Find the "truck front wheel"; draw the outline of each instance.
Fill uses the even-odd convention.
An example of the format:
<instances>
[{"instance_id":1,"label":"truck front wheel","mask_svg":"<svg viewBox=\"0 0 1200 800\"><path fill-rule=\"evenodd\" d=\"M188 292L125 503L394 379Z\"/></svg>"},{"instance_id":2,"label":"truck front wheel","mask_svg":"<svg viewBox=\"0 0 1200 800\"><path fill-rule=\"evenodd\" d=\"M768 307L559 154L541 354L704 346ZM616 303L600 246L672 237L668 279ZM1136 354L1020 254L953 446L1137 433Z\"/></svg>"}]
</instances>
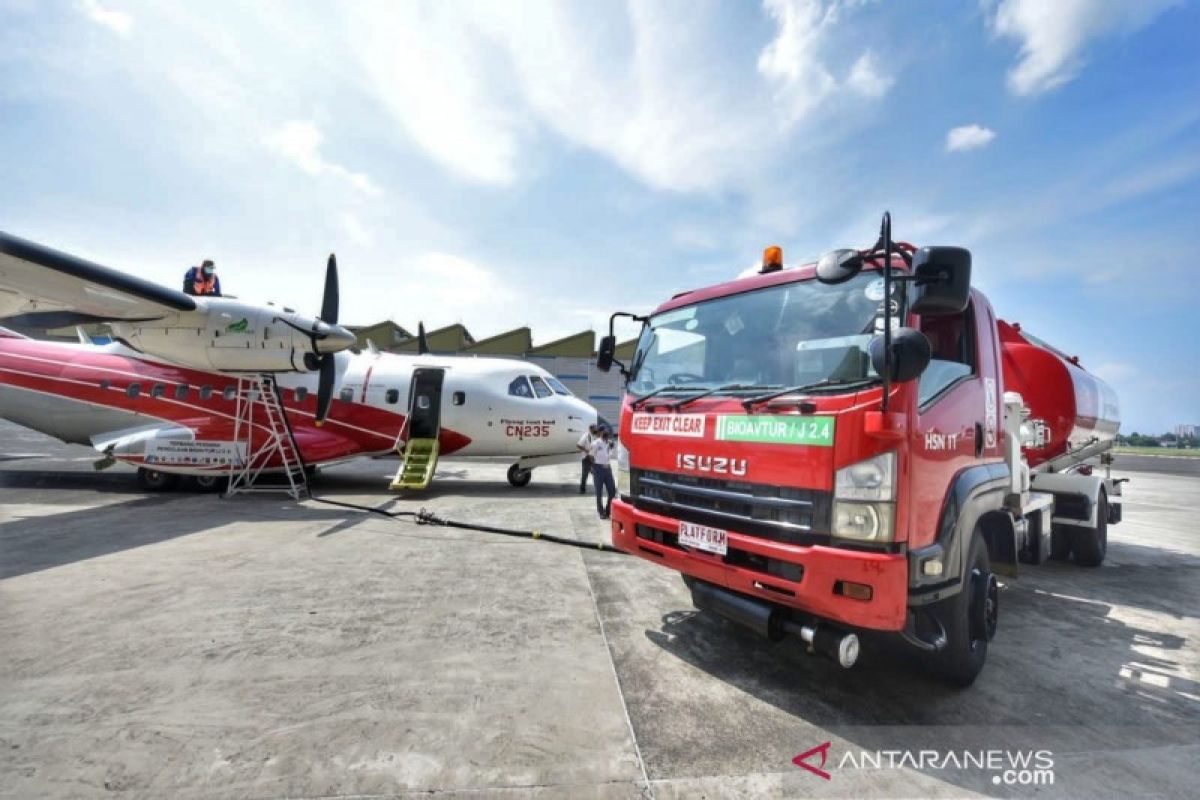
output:
<instances>
[{"instance_id":1,"label":"truck front wheel","mask_svg":"<svg viewBox=\"0 0 1200 800\"><path fill-rule=\"evenodd\" d=\"M946 635L946 643L943 649L932 656L934 670L950 683L962 687L971 686L986 662L988 643L995 633L998 621L998 588L995 576L991 571L986 545L981 535L976 531L972 537L963 588L959 593L930 607L929 611L940 623Z\"/></svg>"},{"instance_id":2,"label":"truck front wheel","mask_svg":"<svg viewBox=\"0 0 1200 800\"><path fill-rule=\"evenodd\" d=\"M1100 491L1097 501L1096 517L1097 521L1095 528L1089 528L1077 527L1072 532L1072 547L1077 563L1084 566L1095 567L1100 566L1105 559L1107 547L1107 531L1109 510L1105 491Z\"/></svg>"}]
</instances>

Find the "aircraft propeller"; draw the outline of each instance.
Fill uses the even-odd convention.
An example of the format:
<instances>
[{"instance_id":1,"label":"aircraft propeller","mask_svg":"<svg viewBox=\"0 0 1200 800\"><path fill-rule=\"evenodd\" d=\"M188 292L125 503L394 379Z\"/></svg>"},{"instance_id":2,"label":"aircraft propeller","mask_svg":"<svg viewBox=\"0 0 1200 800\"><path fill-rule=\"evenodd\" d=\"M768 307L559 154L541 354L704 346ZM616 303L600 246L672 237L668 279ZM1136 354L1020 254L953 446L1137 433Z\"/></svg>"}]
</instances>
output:
<instances>
[{"instance_id":1,"label":"aircraft propeller","mask_svg":"<svg viewBox=\"0 0 1200 800\"><path fill-rule=\"evenodd\" d=\"M307 334L312 343L312 350L304 355L305 368L318 372L317 410L314 422L319 426L324 422L330 408L336 373L335 353L353 344L353 334L338 326L340 297L336 255L330 254L327 264L320 317L314 322L311 330L304 330L286 320L279 320Z\"/></svg>"}]
</instances>

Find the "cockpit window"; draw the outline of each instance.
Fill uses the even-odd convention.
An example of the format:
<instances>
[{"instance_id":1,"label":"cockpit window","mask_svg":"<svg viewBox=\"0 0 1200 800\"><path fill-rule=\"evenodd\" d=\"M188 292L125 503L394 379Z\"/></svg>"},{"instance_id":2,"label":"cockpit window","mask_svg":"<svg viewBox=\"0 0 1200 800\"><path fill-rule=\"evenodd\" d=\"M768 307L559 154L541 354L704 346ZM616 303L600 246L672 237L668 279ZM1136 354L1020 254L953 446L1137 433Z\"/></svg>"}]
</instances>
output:
<instances>
[{"instance_id":1,"label":"cockpit window","mask_svg":"<svg viewBox=\"0 0 1200 800\"><path fill-rule=\"evenodd\" d=\"M546 398L552 396L553 393L543 380L543 379L537 376L531 376L530 378L535 392L538 398Z\"/></svg>"},{"instance_id":2,"label":"cockpit window","mask_svg":"<svg viewBox=\"0 0 1200 800\"><path fill-rule=\"evenodd\" d=\"M560 381L553 377L547 377L546 381L554 392L557 394L567 396L571 396L571 393Z\"/></svg>"},{"instance_id":3,"label":"cockpit window","mask_svg":"<svg viewBox=\"0 0 1200 800\"><path fill-rule=\"evenodd\" d=\"M529 398L533 398L533 392L526 377L520 375L511 382L508 390L510 395L520 397Z\"/></svg>"}]
</instances>

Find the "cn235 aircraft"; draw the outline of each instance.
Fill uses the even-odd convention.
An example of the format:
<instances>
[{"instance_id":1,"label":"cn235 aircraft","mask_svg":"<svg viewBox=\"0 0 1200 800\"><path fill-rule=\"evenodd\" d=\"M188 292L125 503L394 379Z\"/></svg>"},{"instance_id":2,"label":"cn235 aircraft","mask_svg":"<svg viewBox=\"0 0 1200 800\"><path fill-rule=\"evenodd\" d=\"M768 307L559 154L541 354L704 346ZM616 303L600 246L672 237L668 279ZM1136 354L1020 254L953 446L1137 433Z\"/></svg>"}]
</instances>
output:
<instances>
[{"instance_id":1,"label":"cn235 aircraft","mask_svg":"<svg viewBox=\"0 0 1200 800\"><path fill-rule=\"evenodd\" d=\"M215 486L229 473L239 451L234 442L239 405L239 377L268 375L305 466L399 453L413 436L437 442L436 455L514 458L507 477L514 487L528 484L533 467L576 460L575 443L598 415L542 368L519 360L353 351L354 335L337 324L339 297L336 260L330 256L320 317L306 317L286 308L248 303L231 298L195 297L0 232L0 321L45 327L107 321L115 341L105 344L36 341L0 327L0 417L68 442L93 446L108 464L115 459L138 467L139 482L151 489L171 488L181 476L191 476L202 486ZM271 433L255 423L248 428L250 440ZM284 470L284 457L277 454L265 470Z\"/></svg>"}]
</instances>

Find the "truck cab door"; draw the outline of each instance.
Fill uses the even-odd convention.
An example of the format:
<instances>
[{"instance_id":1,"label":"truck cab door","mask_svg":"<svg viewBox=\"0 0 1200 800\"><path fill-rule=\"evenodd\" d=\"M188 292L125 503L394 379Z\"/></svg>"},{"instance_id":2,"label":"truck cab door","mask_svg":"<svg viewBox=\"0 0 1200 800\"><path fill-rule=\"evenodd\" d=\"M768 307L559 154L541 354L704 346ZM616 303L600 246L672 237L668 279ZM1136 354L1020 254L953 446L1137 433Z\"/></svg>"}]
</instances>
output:
<instances>
[{"instance_id":1,"label":"truck cab door","mask_svg":"<svg viewBox=\"0 0 1200 800\"><path fill-rule=\"evenodd\" d=\"M918 381L918 410L915 440L912 447L914 486L911 508L910 547L919 547L934 541L949 487L959 472L980 462L984 447L985 381L982 374L978 331L976 327L976 298L972 299L963 313L954 315L929 316L921 319L920 329L930 340L933 360Z\"/></svg>"}]
</instances>

